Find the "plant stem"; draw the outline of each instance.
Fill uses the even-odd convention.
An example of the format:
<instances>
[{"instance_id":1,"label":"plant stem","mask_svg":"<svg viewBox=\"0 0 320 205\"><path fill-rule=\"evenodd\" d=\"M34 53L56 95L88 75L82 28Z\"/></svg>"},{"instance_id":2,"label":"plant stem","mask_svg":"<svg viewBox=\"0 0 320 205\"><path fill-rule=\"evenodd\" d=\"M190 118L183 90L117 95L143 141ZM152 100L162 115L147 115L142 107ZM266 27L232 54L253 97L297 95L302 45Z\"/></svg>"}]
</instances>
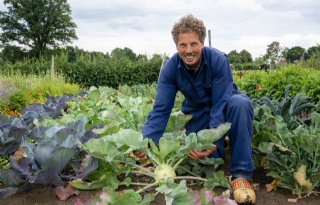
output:
<instances>
[{"instance_id":1,"label":"plant stem","mask_svg":"<svg viewBox=\"0 0 320 205\"><path fill-rule=\"evenodd\" d=\"M141 171L146 172L146 173L152 175L150 176L154 177L154 173L149 170L146 168L142 166L135 164L132 166L134 167L141 170Z\"/></svg>"},{"instance_id":2,"label":"plant stem","mask_svg":"<svg viewBox=\"0 0 320 205\"><path fill-rule=\"evenodd\" d=\"M197 180L206 182L208 180L206 179L201 177L187 176L178 176L173 179L186 180Z\"/></svg>"},{"instance_id":3,"label":"plant stem","mask_svg":"<svg viewBox=\"0 0 320 205\"><path fill-rule=\"evenodd\" d=\"M154 154L150 151L148 150L146 153L150 160L154 162L153 163L156 165L154 166L158 166L162 163L158 160L160 159L157 159L156 155L155 157Z\"/></svg>"},{"instance_id":4,"label":"plant stem","mask_svg":"<svg viewBox=\"0 0 320 205\"><path fill-rule=\"evenodd\" d=\"M173 167L173 170L177 170L176 169L179 165L180 164L187 158L185 157L182 158L178 161L177 162Z\"/></svg>"},{"instance_id":5,"label":"plant stem","mask_svg":"<svg viewBox=\"0 0 320 205\"><path fill-rule=\"evenodd\" d=\"M149 183L143 183L135 182L131 182L130 185L139 186L147 186L151 184Z\"/></svg>"},{"instance_id":6,"label":"plant stem","mask_svg":"<svg viewBox=\"0 0 320 205\"><path fill-rule=\"evenodd\" d=\"M154 174L152 174L142 171L130 171L130 173L136 174L140 174L154 178Z\"/></svg>"},{"instance_id":7,"label":"plant stem","mask_svg":"<svg viewBox=\"0 0 320 205\"><path fill-rule=\"evenodd\" d=\"M178 167L181 169L194 176L198 176L198 175L194 173L191 171L190 171L183 167Z\"/></svg>"},{"instance_id":8,"label":"plant stem","mask_svg":"<svg viewBox=\"0 0 320 205\"><path fill-rule=\"evenodd\" d=\"M149 189L157 185L159 183L155 182L154 183L146 185L146 186L138 190L136 193L141 193L147 190L148 189Z\"/></svg>"}]
</instances>

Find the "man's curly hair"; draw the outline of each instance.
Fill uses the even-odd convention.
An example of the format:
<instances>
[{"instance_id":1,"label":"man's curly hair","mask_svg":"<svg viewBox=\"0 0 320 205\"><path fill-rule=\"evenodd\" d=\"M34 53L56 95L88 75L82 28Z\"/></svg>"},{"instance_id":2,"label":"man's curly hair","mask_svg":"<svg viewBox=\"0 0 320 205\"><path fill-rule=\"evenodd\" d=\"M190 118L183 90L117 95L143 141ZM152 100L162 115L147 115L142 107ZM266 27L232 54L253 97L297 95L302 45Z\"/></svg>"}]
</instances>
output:
<instances>
[{"instance_id":1,"label":"man's curly hair","mask_svg":"<svg viewBox=\"0 0 320 205\"><path fill-rule=\"evenodd\" d=\"M179 33L180 34L192 32L198 34L200 42L203 44L206 36L206 28L204 25L203 21L200 20L191 15L192 14L181 17L180 20L176 23L175 23L171 32L173 40L177 46L178 40Z\"/></svg>"}]
</instances>

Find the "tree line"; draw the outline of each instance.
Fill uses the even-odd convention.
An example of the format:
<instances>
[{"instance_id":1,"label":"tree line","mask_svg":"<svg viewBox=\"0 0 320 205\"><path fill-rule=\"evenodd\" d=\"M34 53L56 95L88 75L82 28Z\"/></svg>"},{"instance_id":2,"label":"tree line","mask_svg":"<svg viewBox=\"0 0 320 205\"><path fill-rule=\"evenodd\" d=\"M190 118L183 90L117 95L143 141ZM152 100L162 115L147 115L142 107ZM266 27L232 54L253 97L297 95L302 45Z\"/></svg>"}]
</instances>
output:
<instances>
[{"instance_id":1,"label":"tree line","mask_svg":"<svg viewBox=\"0 0 320 205\"><path fill-rule=\"evenodd\" d=\"M0 62L8 61L12 63L26 59L37 59L51 56L53 54L57 54L62 51L68 51L69 62L75 61L75 52L86 52L78 48L62 45L67 45L77 38L76 31L76 25L72 19L70 6L66 0L4 0L4 4L7 10L0 11L0 47L1 51L0 56ZM320 55L320 45L316 45L309 48L307 50L299 46L295 46L291 48L282 47L279 42L275 41L267 46L265 55L253 59L249 51L244 49L239 52L235 50L231 51L227 54L230 63L237 69L255 69L262 65L267 65L275 67L282 61L289 63L312 58L319 59ZM116 48L110 53L104 54L100 52L87 52L88 55L97 56L103 56L106 58L127 58L131 60L146 59L147 57L143 55L138 55L128 48Z\"/></svg>"},{"instance_id":2,"label":"tree line","mask_svg":"<svg viewBox=\"0 0 320 205\"><path fill-rule=\"evenodd\" d=\"M239 52L235 50L230 51L227 55L230 64L232 64L234 68L240 70L248 68L255 69L260 68L264 66L271 67L276 67L282 63L294 63L303 60L314 59L320 61L320 45L311 46L307 50L299 46L295 46L291 48L284 47L280 46L280 42L274 41L268 45L266 51L265 55L253 59L251 53L244 49Z\"/></svg>"}]
</instances>

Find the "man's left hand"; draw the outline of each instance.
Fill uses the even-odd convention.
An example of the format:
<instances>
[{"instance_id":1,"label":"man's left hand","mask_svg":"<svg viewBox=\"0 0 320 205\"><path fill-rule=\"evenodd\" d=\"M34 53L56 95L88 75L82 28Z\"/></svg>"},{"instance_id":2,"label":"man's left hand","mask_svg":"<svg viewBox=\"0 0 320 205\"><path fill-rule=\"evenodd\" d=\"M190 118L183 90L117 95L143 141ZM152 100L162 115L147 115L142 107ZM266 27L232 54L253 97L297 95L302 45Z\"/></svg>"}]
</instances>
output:
<instances>
[{"instance_id":1,"label":"man's left hand","mask_svg":"<svg viewBox=\"0 0 320 205\"><path fill-rule=\"evenodd\" d=\"M216 146L213 146L209 148L201 151L197 150L194 149L188 152L188 156L193 159L200 160L198 159L202 159L206 157L212 153L217 150Z\"/></svg>"}]
</instances>

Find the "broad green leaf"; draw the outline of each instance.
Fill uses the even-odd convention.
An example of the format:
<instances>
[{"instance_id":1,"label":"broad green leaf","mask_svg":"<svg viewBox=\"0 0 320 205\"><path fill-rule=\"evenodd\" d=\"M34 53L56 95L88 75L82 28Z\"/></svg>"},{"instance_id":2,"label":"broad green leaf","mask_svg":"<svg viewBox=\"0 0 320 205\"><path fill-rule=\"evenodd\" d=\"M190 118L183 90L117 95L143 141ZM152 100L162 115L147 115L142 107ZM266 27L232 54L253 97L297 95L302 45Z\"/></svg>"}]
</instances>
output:
<instances>
[{"instance_id":1,"label":"broad green leaf","mask_svg":"<svg viewBox=\"0 0 320 205\"><path fill-rule=\"evenodd\" d=\"M205 129L201 130L198 132L197 133L199 140L199 142L204 144L209 143L213 143L220 139L220 138L224 136L231 127L231 123L225 122L227 123L222 124L216 128L209 129Z\"/></svg>"},{"instance_id":2,"label":"broad green leaf","mask_svg":"<svg viewBox=\"0 0 320 205\"><path fill-rule=\"evenodd\" d=\"M8 186L17 186L24 182L20 175L17 174L17 173L10 169L0 169L0 182Z\"/></svg>"},{"instance_id":3,"label":"broad green leaf","mask_svg":"<svg viewBox=\"0 0 320 205\"><path fill-rule=\"evenodd\" d=\"M102 128L96 128L91 131L101 136L102 135L108 135L116 133L119 131L121 123L115 121L111 121Z\"/></svg>"},{"instance_id":4,"label":"broad green leaf","mask_svg":"<svg viewBox=\"0 0 320 205\"><path fill-rule=\"evenodd\" d=\"M145 194L143 199L140 203L139 205L150 205L151 202L155 199L155 195L151 193L146 193L148 194Z\"/></svg>"},{"instance_id":5,"label":"broad green leaf","mask_svg":"<svg viewBox=\"0 0 320 205\"><path fill-rule=\"evenodd\" d=\"M176 111L178 112L172 112L170 116L166 127L165 132L176 132L182 129L184 129L185 124L193 117L190 115L186 115L180 111Z\"/></svg>"},{"instance_id":6,"label":"broad green leaf","mask_svg":"<svg viewBox=\"0 0 320 205\"><path fill-rule=\"evenodd\" d=\"M105 182L106 181L98 181L86 182L81 180L83 179L75 179L77 180L70 181L69 184L70 184L74 187L80 190L93 190L97 189L102 188L106 185Z\"/></svg>"},{"instance_id":7,"label":"broad green leaf","mask_svg":"<svg viewBox=\"0 0 320 205\"><path fill-rule=\"evenodd\" d=\"M267 176L269 176L275 179L279 179L280 177L280 176L277 172L273 171L269 171L266 175Z\"/></svg>"},{"instance_id":8,"label":"broad green leaf","mask_svg":"<svg viewBox=\"0 0 320 205\"><path fill-rule=\"evenodd\" d=\"M174 138L169 138L161 137L159 141L159 149L162 159L166 159L171 153L176 153L177 151L180 147L180 140L178 140Z\"/></svg>"},{"instance_id":9,"label":"broad green leaf","mask_svg":"<svg viewBox=\"0 0 320 205\"><path fill-rule=\"evenodd\" d=\"M118 151L117 147L112 143L108 142L103 138L98 138L100 139L90 139L89 141L82 145L82 149L84 150L91 155L99 159L103 159L103 160L107 159L107 161L110 161L119 154Z\"/></svg>"},{"instance_id":10,"label":"broad green leaf","mask_svg":"<svg viewBox=\"0 0 320 205\"><path fill-rule=\"evenodd\" d=\"M52 168L56 170L57 173L60 173L66 166L69 162L74 156L77 151L76 149L70 148L61 147L52 152L50 157L45 161L42 162L41 169L44 170Z\"/></svg>"},{"instance_id":11,"label":"broad green leaf","mask_svg":"<svg viewBox=\"0 0 320 205\"><path fill-rule=\"evenodd\" d=\"M164 194L166 202L166 205L194 205L194 201L193 196L190 192L187 191L186 181L185 180L181 180L179 184L173 183L168 184L164 184L156 189L158 191L163 194Z\"/></svg>"},{"instance_id":12,"label":"broad green leaf","mask_svg":"<svg viewBox=\"0 0 320 205\"><path fill-rule=\"evenodd\" d=\"M124 145L128 146L128 150L126 150L126 153L128 153L134 150L145 150L147 147L147 140L144 140L141 132L136 131L131 129L121 129L119 132L105 137L106 140L115 143L115 144L118 148L124 146Z\"/></svg>"},{"instance_id":13,"label":"broad green leaf","mask_svg":"<svg viewBox=\"0 0 320 205\"><path fill-rule=\"evenodd\" d=\"M221 170L217 172L216 172L209 178L207 180L204 184L204 187L209 189L213 189L217 187L220 187L229 188L229 183L226 178L223 171Z\"/></svg>"},{"instance_id":14,"label":"broad green leaf","mask_svg":"<svg viewBox=\"0 0 320 205\"><path fill-rule=\"evenodd\" d=\"M69 182L72 186L78 189L85 190L92 190L101 188L106 187L112 188L113 190L117 189L120 183L117 178L115 174L112 172L108 172L108 171L97 180L89 182L86 182L81 179L77 179Z\"/></svg>"},{"instance_id":15,"label":"broad green leaf","mask_svg":"<svg viewBox=\"0 0 320 205\"><path fill-rule=\"evenodd\" d=\"M260 144L258 148L260 152L261 150L261 152L266 154L271 153L273 149L274 143L268 142L264 142L260 143Z\"/></svg>"},{"instance_id":16,"label":"broad green leaf","mask_svg":"<svg viewBox=\"0 0 320 205\"><path fill-rule=\"evenodd\" d=\"M92 91L88 94L87 95L86 97L88 101L93 102L99 102L100 98L100 91L98 90L90 90Z\"/></svg>"},{"instance_id":17,"label":"broad green leaf","mask_svg":"<svg viewBox=\"0 0 320 205\"><path fill-rule=\"evenodd\" d=\"M111 194L109 201L109 204L112 205L141 205L140 202L142 201L142 197L137 193L134 190L130 189L129 190L121 191L123 192Z\"/></svg>"}]
</instances>

